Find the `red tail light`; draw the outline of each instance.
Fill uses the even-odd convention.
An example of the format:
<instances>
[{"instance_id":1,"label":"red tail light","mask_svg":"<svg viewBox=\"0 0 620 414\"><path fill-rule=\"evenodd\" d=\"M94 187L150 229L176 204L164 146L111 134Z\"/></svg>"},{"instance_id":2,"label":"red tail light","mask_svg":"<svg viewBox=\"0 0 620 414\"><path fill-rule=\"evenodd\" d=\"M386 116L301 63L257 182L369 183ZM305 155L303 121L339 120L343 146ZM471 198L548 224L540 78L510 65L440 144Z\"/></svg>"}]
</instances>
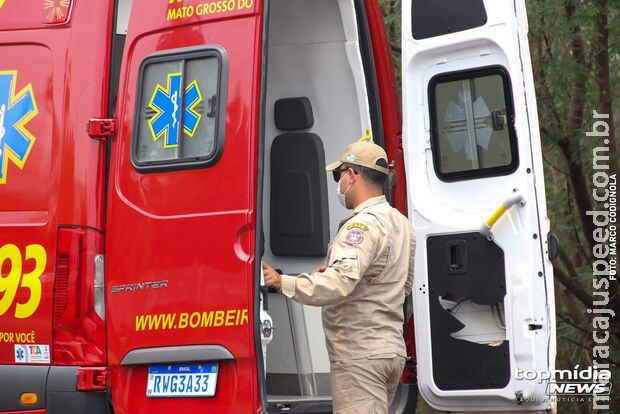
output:
<instances>
[{"instance_id":1,"label":"red tail light","mask_svg":"<svg viewBox=\"0 0 620 414\"><path fill-rule=\"evenodd\" d=\"M96 260L100 260L103 249L103 235L99 232L86 228L61 227L58 231L57 252L54 291L53 363L57 365L78 365L87 366L106 364L106 348L105 323L96 311L95 290L95 268Z\"/></svg>"}]
</instances>

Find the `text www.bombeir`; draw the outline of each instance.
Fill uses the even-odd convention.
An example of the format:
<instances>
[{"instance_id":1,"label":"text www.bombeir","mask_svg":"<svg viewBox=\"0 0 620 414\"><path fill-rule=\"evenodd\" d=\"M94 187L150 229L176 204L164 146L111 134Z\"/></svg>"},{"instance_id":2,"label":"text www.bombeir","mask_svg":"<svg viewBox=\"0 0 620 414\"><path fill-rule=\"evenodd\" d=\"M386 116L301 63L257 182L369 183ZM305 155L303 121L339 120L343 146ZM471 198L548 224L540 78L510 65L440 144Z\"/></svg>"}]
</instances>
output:
<instances>
[{"instance_id":1,"label":"text www.bombeir","mask_svg":"<svg viewBox=\"0 0 620 414\"><path fill-rule=\"evenodd\" d=\"M228 310L217 310L194 312L166 313L137 315L135 319L135 331L141 331L187 329L209 328L227 326L238 326L248 324L248 309L230 309Z\"/></svg>"}]
</instances>

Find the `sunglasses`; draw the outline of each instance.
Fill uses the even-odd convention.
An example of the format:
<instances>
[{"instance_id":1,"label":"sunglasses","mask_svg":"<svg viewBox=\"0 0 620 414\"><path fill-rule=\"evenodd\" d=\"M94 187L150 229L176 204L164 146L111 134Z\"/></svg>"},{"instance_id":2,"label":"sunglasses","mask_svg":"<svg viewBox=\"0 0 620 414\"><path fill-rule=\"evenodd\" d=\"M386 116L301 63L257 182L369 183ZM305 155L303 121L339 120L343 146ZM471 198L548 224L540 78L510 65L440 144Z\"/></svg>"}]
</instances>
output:
<instances>
[{"instance_id":1,"label":"sunglasses","mask_svg":"<svg viewBox=\"0 0 620 414\"><path fill-rule=\"evenodd\" d=\"M343 168L335 170L332 171L333 177L336 183L337 181L337 184L340 180L342 173L346 172L350 169L353 170L354 174L357 174L357 171L356 171L350 167L345 167L347 168Z\"/></svg>"}]
</instances>

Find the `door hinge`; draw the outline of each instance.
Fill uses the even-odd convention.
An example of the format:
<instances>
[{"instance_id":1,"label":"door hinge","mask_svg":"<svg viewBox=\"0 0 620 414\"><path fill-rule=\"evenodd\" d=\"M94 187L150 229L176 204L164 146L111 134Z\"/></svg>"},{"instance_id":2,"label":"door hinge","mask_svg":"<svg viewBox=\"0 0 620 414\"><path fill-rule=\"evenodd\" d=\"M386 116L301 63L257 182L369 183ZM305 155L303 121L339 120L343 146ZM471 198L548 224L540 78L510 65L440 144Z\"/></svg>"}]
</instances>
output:
<instances>
[{"instance_id":1,"label":"door hinge","mask_svg":"<svg viewBox=\"0 0 620 414\"><path fill-rule=\"evenodd\" d=\"M76 389L79 391L98 391L107 389L110 384L110 379L109 370L104 367L81 367L77 373L77 380Z\"/></svg>"},{"instance_id":2,"label":"door hinge","mask_svg":"<svg viewBox=\"0 0 620 414\"><path fill-rule=\"evenodd\" d=\"M273 326L271 320L267 319L262 321L261 326L261 331L263 338L267 339L271 337L275 328Z\"/></svg>"},{"instance_id":3,"label":"door hinge","mask_svg":"<svg viewBox=\"0 0 620 414\"><path fill-rule=\"evenodd\" d=\"M90 137L94 139L102 139L111 138L115 136L116 132L116 123L115 119L92 118L88 120L87 127L87 132Z\"/></svg>"}]
</instances>

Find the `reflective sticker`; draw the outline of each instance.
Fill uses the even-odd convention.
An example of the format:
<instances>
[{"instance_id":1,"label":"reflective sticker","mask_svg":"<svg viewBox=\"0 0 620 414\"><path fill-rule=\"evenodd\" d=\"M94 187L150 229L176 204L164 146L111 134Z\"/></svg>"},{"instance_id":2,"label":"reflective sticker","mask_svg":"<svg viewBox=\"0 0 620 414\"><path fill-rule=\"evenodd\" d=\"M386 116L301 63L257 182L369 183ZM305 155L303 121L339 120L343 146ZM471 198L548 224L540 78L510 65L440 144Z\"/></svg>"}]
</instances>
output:
<instances>
[{"instance_id":1,"label":"reflective sticker","mask_svg":"<svg viewBox=\"0 0 620 414\"><path fill-rule=\"evenodd\" d=\"M49 345L42 345L38 344L32 345L16 344L14 345L15 357L15 363L50 364L50 354Z\"/></svg>"},{"instance_id":2,"label":"reflective sticker","mask_svg":"<svg viewBox=\"0 0 620 414\"><path fill-rule=\"evenodd\" d=\"M346 242L351 243L349 244L355 245L359 244L363 241L364 237L364 233L358 229L353 229L349 231L348 231L345 237Z\"/></svg>"},{"instance_id":3,"label":"reflective sticker","mask_svg":"<svg viewBox=\"0 0 620 414\"><path fill-rule=\"evenodd\" d=\"M167 81L166 88L158 83L155 89L148 105L155 113L148 121L149 126L153 140L156 141L162 137L164 138L163 148L173 148L178 147L179 143L180 119L181 121L180 105L183 104L183 132L193 138L202 117L196 108L203 100L197 81L190 82L182 93L182 73L171 73L167 75Z\"/></svg>"},{"instance_id":4,"label":"reflective sticker","mask_svg":"<svg viewBox=\"0 0 620 414\"><path fill-rule=\"evenodd\" d=\"M463 93L459 93L459 102L449 101L444 117L448 137L448 141L455 154L465 148L465 155L467 160L472 160L473 156L471 147L467 145L470 139L470 133L466 127L467 123L467 117L472 115L467 115L466 109L469 104L465 102L466 98ZM493 130L489 125L491 112L483 97L478 97L473 103L473 120L475 131L475 140L478 146L488 149L492 135Z\"/></svg>"},{"instance_id":5,"label":"reflective sticker","mask_svg":"<svg viewBox=\"0 0 620 414\"><path fill-rule=\"evenodd\" d=\"M6 183L7 177L8 161L10 160L21 169L23 169L36 139L26 128L26 124L38 114L36 103L31 83L17 93L17 71L0 71L0 184Z\"/></svg>"},{"instance_id":6,"label":"reflective sticker","mask_svg":"<svg viewBox=\"0 0 620 414\"><path fill-rule=\"evenodd\" d=\"M67 21L71 4L71 0L44 0L44 7L46 14L45 18L43 20L44 23L63 23Z\"/></svg>"},{"instance_id":7,"label":"reflective sticker","mask_svg":"<svg viewBox=\"0 0 620 414\"><path fill-rule=\"evenodd\" d=\"M346 230L356 229L354 228L359 229L363 231L368 231L368 227L365 225L361 223L357 223L357 222L355 223L351 223L347 225Z\"/></svg>"},{"instance_id":8,"label":"reflective sticker","mask_svg":"<svg viewBox=\"0 0 620 414\"><path fill-rule=\"evenodd\" d=\"M14 345L15 353L15 362L21 363L25 363L29 361L27 357L28 353L28 349L26 345L16 345L18 344Z\"/></svg>"}]
</instances>

